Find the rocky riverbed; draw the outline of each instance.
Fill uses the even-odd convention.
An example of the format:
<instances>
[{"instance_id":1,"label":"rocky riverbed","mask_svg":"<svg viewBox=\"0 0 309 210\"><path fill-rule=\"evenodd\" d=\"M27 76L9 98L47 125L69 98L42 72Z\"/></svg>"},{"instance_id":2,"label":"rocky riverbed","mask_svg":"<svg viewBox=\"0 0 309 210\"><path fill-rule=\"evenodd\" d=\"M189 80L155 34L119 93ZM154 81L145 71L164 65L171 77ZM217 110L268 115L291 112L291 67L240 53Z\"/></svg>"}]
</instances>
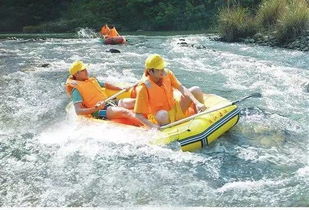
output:
<instances>
[{"instance_id":1,"label":"rocky riverbed","mask_svg":"<svg viewBox=\"0 0 309 210\"><path fill-rule=\"evenodd\" d=\"M287 41L283 43L278 41L274 35L276 35L274 33L270 34L268 34L256 33L254 36L245 38L240 38L239 41L248 44L255 44L265 46L277 47L290 49L302 51L309 51L309 30L307 30L307 32L293 40ZM214 36L210 38L212 39L210 40L219 41L227 42L219 36Z\"/></svg>"},{"instance_id":2,"label":"rocky riverbed","mask_svg":"<svg viewBox=\"0 0 309 210\"><path fill-rule=\"evenodd\" d=\"M276 47L279 47L291 49L303 51L309 51L309 31L307 31L306 34L303 35L298 37L294 40L288 42L282 43L278 42L278 41L273 34L269 34L267 35L260 33L255 34L254 36L249 38L241 39L242 42L248 43L252 43L260 45Z\"/></svg>"}]
</instances>

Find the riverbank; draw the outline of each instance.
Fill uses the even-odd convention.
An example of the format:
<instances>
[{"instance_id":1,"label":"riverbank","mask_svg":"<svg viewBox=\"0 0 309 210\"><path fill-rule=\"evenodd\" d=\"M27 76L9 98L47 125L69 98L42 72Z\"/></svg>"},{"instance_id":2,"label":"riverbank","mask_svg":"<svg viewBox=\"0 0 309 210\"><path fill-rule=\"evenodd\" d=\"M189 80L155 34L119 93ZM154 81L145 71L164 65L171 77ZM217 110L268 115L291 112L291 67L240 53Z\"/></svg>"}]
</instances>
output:
<instances>
[{"instance_id":1,"label":"riverbank","mask_svg":"<svg viewBox=\"0 0 309 210\"><path fill-rule=\"evenodd\" d=\"M261 46L277 47L282 48L296 50L308 52L309 50L309 31L307 31L307 33L301 36L299 36L295 39L288 42L282 43L278 42L278 41L274 36L270 34L266 34L258 33L251 37L244 38L240 38L239 40L233 42L236 42L248 44L253 44ZM228 42L218 35L217 37L212 37L211 39L215 41L227 42L228 43L234 43L232 42Z\"/></svg>"},{"instance_id":2,"label":"riverbank","mask_svg":"<svg viewBox=\"0 0 309 210\"><path fill-rule=\"evenodd\" d=\"M302 51L309 51L309 31L307 31L307 33L301 36L299 36L295 39L291 41L283 43L278 42L278 41L273 35L258 33L253 36L248 38L242 39L239 41L246 43L246 44L251 43L259 45L266 46L277 47L290 49Z\"/></svg>"}]
</instances>

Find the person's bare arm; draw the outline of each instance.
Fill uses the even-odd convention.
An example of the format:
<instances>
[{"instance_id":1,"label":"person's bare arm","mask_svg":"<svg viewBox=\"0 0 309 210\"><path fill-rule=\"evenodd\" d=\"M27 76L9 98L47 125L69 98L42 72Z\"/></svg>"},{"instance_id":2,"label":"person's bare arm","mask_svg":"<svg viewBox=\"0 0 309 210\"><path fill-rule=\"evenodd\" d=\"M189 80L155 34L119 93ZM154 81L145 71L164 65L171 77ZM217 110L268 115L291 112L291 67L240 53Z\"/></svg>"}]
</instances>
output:
<instances>
[{"instance_id":1,"label":"person's bare arm","mask_svg":"<svg viewBox=\"0 0 309 210\"><path fill-rule=\"evenodd\" d=\"M193 95L185 86L181 85L180 85L178 89L183 95L188 96L195 105L197 110L198 111L202 111L206 110L207 107L196 99Z\"/></svg>"},{"instance_id":2,"label":"person's bare arm","mask_svg":"<svg viewBox=\"0 0 309 210\"><path fill-rule=\"evenodd\" d=\"M105 106L104 102L100 102L95 105L95 106L90 108L84 107L84 106L81 102L79 103L75 103L74 105L75 111L77 115L86 115L91 114L99 110L104 109Z\"/></svg>"},{"instance_id":3,"label":"person's bare arm","mask_svg":"<svg viewBox=\"0 0 309 210\"><path fill-rule=\"evenodd\" d=\"M143 114L141 114L135 113L135 117L139 120L146 126L150 128L152 128L159 129L160 127L160 126L151 122L147 119L145 118Z\"/></svg>"}]
</instances>

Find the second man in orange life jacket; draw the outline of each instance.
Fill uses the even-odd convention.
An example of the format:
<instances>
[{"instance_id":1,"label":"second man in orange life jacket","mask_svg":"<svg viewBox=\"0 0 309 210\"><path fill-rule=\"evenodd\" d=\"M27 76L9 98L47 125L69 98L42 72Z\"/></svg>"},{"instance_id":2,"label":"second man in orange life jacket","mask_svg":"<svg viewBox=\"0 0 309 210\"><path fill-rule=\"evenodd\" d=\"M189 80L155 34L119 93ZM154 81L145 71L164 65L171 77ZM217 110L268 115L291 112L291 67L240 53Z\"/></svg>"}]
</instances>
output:
<instances>
[{"instance_id":1,"label":"second man in orange life jacket","mask_svg":"<svg viewBox=\"0 0 309 210\"><path fill-rule=\"evenodd\" d=\"M103 38L107 35L109 34L110 30L110 29L107 25L106 23L103 27L102 25L101 32L100 30L101 35Z\"/></svg>"},{"instance_id":2,"label":"second man in orange life jacket","mask_svg":"<svg viewBox=\"0 0 309 210\"><path fill-rule=\"evenodd\" d=\"M120 36L115 27L111 25L110 27L109 25L109 31L105 37L106 38L110 38Z\"/></svg>"},{"instance_id":3,"label":"second man in orange life jacket","mask_svg":"<svg viewBox=\"0 0 309 210\"><path fill-rule=\"evenodd\" d=\"M149 55L145 62L144 82L137 87L136 100L134 110L136 116L142 123L148 127L158 129L160 125L164 125L181 119L200 111L204 111L206 108L203 99L203 92L196 86L188 89L181 84L170 70L165 68L166 64L163 58L159 54ZM174 95L174 89L176 89L182 94L177 99ZM194 108L193 113L188 110L194 104Z\"/></svg>"},{"instance_id":4,"label":"second man in orange life jacket","mask_svg":"<svg viewBox=\"0 0 309 210\"><path fill-rule=\"evenodd\" d=\"M78 115L91 115L96 118L111 119L118 119L123 118L127 119L131 121L137 125L141 123L134 117L134 113L130 110L134 107L135 99L127 98L128 99L123 99L117 104L121 106L110 106L103 101L108 97L103 90L102 86L109 89L114 90L121 90L122 88L118 87L106 82L104 84L100 83L94 78L88 77L88 72L85 65L82 61L75 61L71 66L69 70L70 75L66 83L66 90L67 94L71 96L74 106L75 110Z\"/></svg>"}]
</instances>

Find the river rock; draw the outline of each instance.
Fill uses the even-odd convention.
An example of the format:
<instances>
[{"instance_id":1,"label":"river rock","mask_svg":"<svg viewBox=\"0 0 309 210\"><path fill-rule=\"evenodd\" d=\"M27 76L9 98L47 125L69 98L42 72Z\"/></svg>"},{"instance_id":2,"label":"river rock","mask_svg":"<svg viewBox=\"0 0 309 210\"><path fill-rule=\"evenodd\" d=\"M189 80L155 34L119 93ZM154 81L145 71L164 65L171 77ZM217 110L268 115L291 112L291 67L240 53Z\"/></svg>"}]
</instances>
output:
<instances>
[{"instance_id":1,"label":"river rock","mask_svg":"<svg viewBox=\"0 0 309 210\"><path fill-rule=\"evenodd\" d=\"M267 34L257 33L251 37L247 37L246 39L241 39L238 41L243 42L248 44L255 43L259 45L266 46L278 47L303 51L309 51L309 31L293 40L288 41L283 43L278 40L277 39L275 35L278 32L274 31L272 32ZM223 41L219 39L218 39L215 41Z\"/></svg>"},{"instance_id":2,"label":"river rock","mask_svg":"<svg viewBox=\"0 0 309 210\"><path fill-rule=\"evenodd\" d=\"M184 45L188 45L188 43L184 41L178 43L176 44Z\"/></svg>"},{"instance_id":3,"label":"river rock","mask_svg":"<svg viewBox=\"0 0 309 210\"><path fill-rule=\"evenodd\" d=\"M42 64L41 67L47 67L51 65L47 63L46 64Z\"/></svg>"},{"instance_id":4,"label":"river rock","mask_svg":"<svg viewBox=\"0 0 309 210\"><path fill-rule=\"evenodd\" d=\"M249 44L250 43L254 43L256 41L253 39L244 39L244 43Z\"/></svg>"},{"instance_id":5,"label":"river rock","mask_svg":"<svg viewBox=\"0 0 309 210\"><path fill-rule=\"evenodd\" d=\"M121 53L120 50L116 49L112 49L114 48L106 50L106 52L115 53Z\"/></svg>"},{"instance_id":6,"label":"river rock","mask_svg":"<svg viewBox=\"0 0 309 210\"><path fill-rule=\"evenodd\" d=\"M257 40L258 39L262 38L264 36L260 33L256 33L253 37L253 39Z\"/></svg>"}]
</instances>

